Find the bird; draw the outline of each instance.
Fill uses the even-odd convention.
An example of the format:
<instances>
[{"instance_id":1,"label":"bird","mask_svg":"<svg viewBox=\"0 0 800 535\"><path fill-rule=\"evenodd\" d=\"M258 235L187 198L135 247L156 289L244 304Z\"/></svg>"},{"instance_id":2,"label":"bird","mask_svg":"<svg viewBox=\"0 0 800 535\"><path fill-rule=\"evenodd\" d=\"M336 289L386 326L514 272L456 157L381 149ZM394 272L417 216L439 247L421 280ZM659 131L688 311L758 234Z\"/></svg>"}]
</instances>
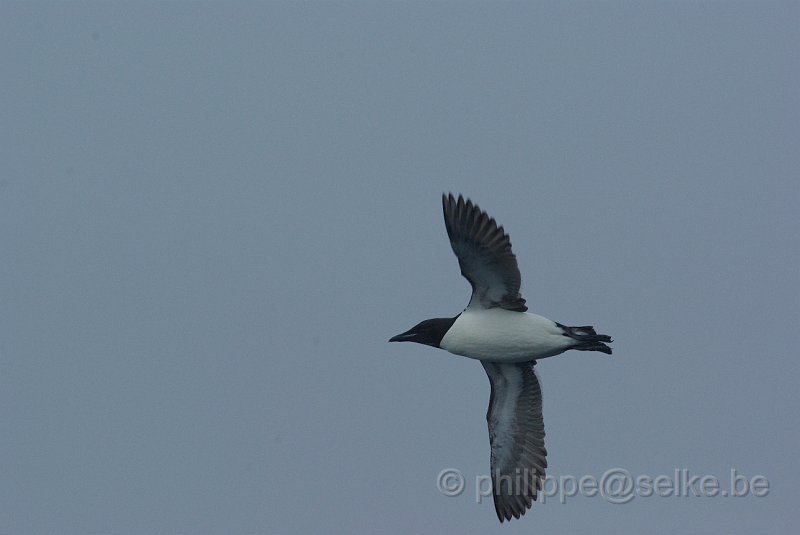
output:
<instances>
[{"instance_id":1,"label":"bird","mask_svg":"<svg viewBox=\"0 0 800 535\"><path fill-rule=\"evenodd\" d=\"M490 465L494 507L500 523L519 518L529 510L542 487L547 465L547 455L542 408L542 393L535 367L537 360L558 355L568 350L595 351L612 355L611 336L596 333L593 326L566 326L528 311L525 299L520 295L521 276L509 237L501 226L476 204L460 195L456 198L451 193L442 195L444 221L451 247L458 260L461 272L473 288L467 307L454 317L426 319L405 332L389 338L389 342L413 342L445 350L453 354L479 360L489 378L491 393L486 417L490 440Z\"/></svg>"}]
</instances>

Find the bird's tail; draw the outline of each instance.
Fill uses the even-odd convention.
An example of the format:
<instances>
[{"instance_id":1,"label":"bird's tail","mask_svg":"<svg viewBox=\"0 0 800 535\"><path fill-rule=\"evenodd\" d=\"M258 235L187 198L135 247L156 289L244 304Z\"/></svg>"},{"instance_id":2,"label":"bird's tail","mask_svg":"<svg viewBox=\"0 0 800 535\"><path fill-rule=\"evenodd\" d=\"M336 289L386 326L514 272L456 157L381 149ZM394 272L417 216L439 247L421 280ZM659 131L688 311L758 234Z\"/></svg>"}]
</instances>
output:
<instances>
[{"instance_id":1,"label":"bird's tail","mask_svg":"<svg viewBox=\"0 0 800 535\"><path fill-rule=\"evenodd\" d=\"M576 342L571 349L586 351L599 351L608 354L612 354L612 348L605 344L613 342L610 336L602 334L598 335L592 326L571 327L558 324L558 326L564 330L564 335L570 337Z\"/></svg>"}]
</instances>

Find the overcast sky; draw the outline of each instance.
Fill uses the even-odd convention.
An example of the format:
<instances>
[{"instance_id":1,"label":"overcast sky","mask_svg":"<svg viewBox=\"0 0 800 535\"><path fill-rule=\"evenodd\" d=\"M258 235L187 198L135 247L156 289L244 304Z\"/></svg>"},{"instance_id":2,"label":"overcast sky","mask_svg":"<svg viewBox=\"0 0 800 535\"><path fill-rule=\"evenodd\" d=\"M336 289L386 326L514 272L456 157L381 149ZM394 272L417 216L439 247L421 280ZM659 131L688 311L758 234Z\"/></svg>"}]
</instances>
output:
<instances>
[{"instance_id":1,"label":"overcast sky","mask_svg":"<svg viewBox=\"0 0 800 535\"><path fill-rule=\"evenodd\" d=\"M464 193L495 217L510 233L530 310L566 324L591 324L614 337L614 355L572 352L540 362L550 476L600 476L615 466L651 478L686 468L690 475L714 475L727 489L731 470L770 481L767 497L637 497L623 506L595 497L550 498L502 529L504 533L788 533L798 526L800 418L798 386L800 140L800 6L797 2L307 3L1 3L0 8L0 527L1 533L241 534L302 532L471 533L501 532L490 498L475 503L474 479L489 472L488 381L479 363L417 344L388 344L386 339L429 317L455 316L470 295L448 243L441 214L441 192ZM437 490L436 475L447 467L463 472L465 493L449 498Z\"/></svg>"}]
</instances>

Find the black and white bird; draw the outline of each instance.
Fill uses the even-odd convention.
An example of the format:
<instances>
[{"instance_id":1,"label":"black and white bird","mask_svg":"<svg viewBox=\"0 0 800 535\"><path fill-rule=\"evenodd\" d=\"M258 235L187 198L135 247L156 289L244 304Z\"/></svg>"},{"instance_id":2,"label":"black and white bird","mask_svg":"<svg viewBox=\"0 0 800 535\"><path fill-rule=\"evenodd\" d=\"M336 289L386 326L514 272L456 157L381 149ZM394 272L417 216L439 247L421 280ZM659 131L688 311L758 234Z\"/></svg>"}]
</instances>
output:
<instances>
[{"instance_id":1,"label":"black and white bird","mask_svg":"<svg viewBox=\"0 0 800 535\"><path fill-rule=\"evenodd\" d=\"M443 349L454 354L480 360L489 378L491 391L487 417L491 449L491 474L495 509L500 522L525 515L541 488L547 465L540 384L534 369L537 360L557 355L571 349L612 353L610 336L597 334L592 326L570 327L528 312L525 299L520 294L521 277L508 235L494 220L469 200L449 194L442 197L445 225L452 248L458 260L462 274L472 285L472 295L465 310L454 317L425 320L403 333L391 338L389 342L414 342Z\"/></svg>"}]
</instances>

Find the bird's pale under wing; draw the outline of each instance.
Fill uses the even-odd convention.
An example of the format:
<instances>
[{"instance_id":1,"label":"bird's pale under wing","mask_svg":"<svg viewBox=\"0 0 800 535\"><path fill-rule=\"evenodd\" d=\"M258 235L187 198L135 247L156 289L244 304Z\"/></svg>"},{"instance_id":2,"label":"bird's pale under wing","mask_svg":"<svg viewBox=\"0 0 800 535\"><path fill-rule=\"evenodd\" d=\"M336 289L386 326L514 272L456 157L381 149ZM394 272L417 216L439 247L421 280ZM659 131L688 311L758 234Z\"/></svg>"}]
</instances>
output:
<instances>
[{"instance_id":1,"label":"bird's pale under wing","mask_svg":"<svg viewBox=\"0 0 800 535\"><path fill-rule=\"evenodd\" d=\"M510 310L523 312L527 310L524 299L520 295L521 278L516 258L512 251L509 237L497 223L476 205L459 195L458 200L451 194L443 196L443 209L446 228L452 248L458 259L462 275L470 282L473 292L468 306L487 308L500 307Z\"/></svg>"},{"instance_id":2,"label":"bird's pale under wing","mask_svg":"<svg viewBox=\"0 0 800 535\"><path fill-rule=\"evenodd\" d=\"M497 515L501 522L523 516L537 496L537 491L541 490L547 464L544 441L545 433L542 412L542 400L540 384L533 368L536 362L504 363L481 361L490 380L491 394L487 417L491 449L491 472L494 502Z\"/></svg>"}]
</instances>

